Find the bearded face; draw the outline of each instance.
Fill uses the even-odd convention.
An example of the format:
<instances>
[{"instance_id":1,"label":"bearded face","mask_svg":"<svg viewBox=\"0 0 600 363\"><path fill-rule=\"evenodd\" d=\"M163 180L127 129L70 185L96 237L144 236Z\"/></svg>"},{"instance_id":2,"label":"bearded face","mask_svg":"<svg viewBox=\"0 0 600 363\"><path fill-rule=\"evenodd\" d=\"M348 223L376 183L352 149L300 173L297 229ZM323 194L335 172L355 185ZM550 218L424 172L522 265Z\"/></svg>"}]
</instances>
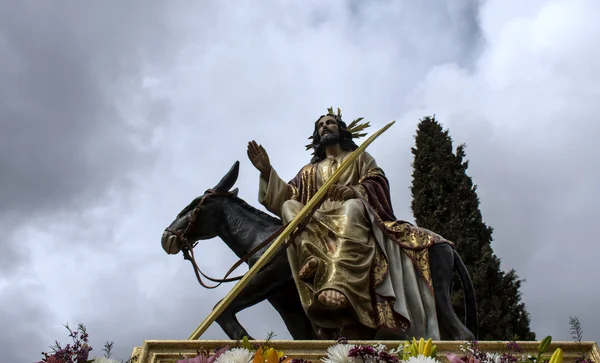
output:
<instances>
[{"instance_id":1,"label":"bearded face","mask_svg":"<svg viewBox=\"0 0 600 363\"><path fill-rule=\"evenodd\" d=\"M352 141L352 135L346 128L345 124L340 120L338 121L333 115L326 115L320 117L315 123L315 128L313 134L313 141L314 155L310 162L314 164L322 160L326 157L325 149L330 146L339 144L343 151L353 151L359 147Z\"/></svg>"},{"instance_id":2,"label":"bearded face","mask_svg":"<svg viewBox=\"0 0 600 363\"><path fill-rule=\"evenodd\" d=\"M317 123L317 128L320 138L320 145L324 147L334 145L339 142L340 137L339 132L339 126L335 118L331 116L325 116L320 119Z\"/></svg>"},{"instance_id":3,"label":"bearded face","mask_svg":"<svg viewBox=\"0 0 600 363\"><path fill-rule=\"evenodd\" d=\"M331 132L327 131L329 132L325 132L321 138L320 143L322 146L326 147L328 146L337 144L339 141L339 133L337 132Z\"/></svg>"}]
</instances>

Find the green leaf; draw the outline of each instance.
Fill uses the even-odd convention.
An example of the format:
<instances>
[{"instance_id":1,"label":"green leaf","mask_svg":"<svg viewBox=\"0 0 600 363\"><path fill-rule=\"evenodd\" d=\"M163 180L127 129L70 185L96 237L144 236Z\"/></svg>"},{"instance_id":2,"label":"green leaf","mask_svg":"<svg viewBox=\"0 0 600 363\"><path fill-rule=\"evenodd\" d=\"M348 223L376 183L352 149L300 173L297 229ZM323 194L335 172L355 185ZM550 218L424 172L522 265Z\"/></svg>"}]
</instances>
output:
<instances>
[{"instance_id":1,"label":"green leaf","mask_svg":"<svg viewBox=\"0 0 600 363\"><path fill-rule=\"evenodd\" d=\"M540 356L544 353L546 352L552 341L552 337L550 336L546 336L541 342L538 349L538 352Z\"/></svg>"},{"instance_id":2,"label":"green leaf","mask_svg":"<svg viewBox=\"0 0 600 363\"><path fill-rule=\"evenodd\" d=\"M248 336L244 336L242 340L242 348L250 350L252 349L251 343L250 345L249 341Z\"/></svg>"}]
</instances>

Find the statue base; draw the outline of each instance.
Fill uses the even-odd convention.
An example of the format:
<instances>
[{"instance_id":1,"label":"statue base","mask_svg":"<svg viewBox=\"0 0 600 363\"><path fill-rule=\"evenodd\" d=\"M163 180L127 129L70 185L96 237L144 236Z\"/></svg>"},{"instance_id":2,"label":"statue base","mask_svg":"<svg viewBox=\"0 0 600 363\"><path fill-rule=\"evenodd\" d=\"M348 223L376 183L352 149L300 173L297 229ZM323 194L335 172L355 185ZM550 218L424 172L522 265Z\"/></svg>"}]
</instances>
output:
<instances>
[{"instance_id":1,"label":"statue base","mask_svg":"<svg viewBox=\"0 0 600 363\"><path fill-rule=\"evenodd\" d=\"M131 363L175 363L184 356L193 357L197 355L196 351L207 350L228 346L232 347L237 346L239 342L228 340L146 340L141 347L134 348L131 358ZM304 341L282 340L271 340L268 345L283 352L289 357L310 360L314 363L320 362L321 358L325 357L327 349L336 343L335 341ZM562 348L565 363L575 362L580 356L581 348L588 358L596 363L600 363L600 351L597 342L582 342L580 347L577 342L567 341L556 341L551 344L547 352L552 352L557 348ZM436 341L438 356L439 361L447 361L444 353L451 353L460 354L459 346L465 342L458 341ZM496 352L501 353L506 351L507 342L497 341L478 341L479 346L482 352ZM540 342L530 341L518 341L519 346L523 349L523 354L537 356L537 350ZM383 344L390 348L396 348L401 343L397 341L349 341L349 343L366 345ZM252 343L264 343L264 341L252 341Z\"/></svg>"}]
</instances>

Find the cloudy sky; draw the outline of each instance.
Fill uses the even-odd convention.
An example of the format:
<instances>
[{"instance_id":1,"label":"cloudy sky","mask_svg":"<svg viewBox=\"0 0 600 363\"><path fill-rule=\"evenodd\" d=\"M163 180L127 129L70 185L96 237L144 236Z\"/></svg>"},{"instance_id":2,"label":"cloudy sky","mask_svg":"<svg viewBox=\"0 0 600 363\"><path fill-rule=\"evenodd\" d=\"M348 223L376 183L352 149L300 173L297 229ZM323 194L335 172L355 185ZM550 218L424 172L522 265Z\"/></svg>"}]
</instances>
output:
<instances>
[{"instance_id":1,"label":"cloudy sky","mask_svg":"<svg viewBox=\"0 0 600 363\"><path fill-rule=\"evenodd\" d=\"M310 159L304 148L314 120L330 106L340 106L348 119L365 116L376 130L393 119L398 123L368 149L390 178L396 216L410 220L411 147L418 118L435 113L457 142L466 142L471 175L478 186L484 218L494 229L494 248L506 269L513 268L526 280L522 290L536 334L569 340L568 316L580 316L587 340L600 340L600 312L595 308L600 297L597 226L600 191L599 142L600 87L599 2L595 0L327 1L136 2L0 1L0 255L0 348L5 362L33 362L54 340L69 341L62 324L86 323L97 355L105 340L114 340L117 357L126 358L144 339L186 339L232 285L209 291L199 287L188 263L179 256L166 256L160 245L160 234L184 205L217 182L236 160L240 160L239 195L257 207L258 174L246 157L246 143L254 138L270 152L272 164L283 177L290 178ZM261 304L239 314L240 320L256 338L273 329L281 339L290 338L279 317L268 304ZM198 245L199 263L212 275L222 275L237 258L217 238ZM212 325L203 338L226 338L220 328Z\"/></svg>"}]
</instances>

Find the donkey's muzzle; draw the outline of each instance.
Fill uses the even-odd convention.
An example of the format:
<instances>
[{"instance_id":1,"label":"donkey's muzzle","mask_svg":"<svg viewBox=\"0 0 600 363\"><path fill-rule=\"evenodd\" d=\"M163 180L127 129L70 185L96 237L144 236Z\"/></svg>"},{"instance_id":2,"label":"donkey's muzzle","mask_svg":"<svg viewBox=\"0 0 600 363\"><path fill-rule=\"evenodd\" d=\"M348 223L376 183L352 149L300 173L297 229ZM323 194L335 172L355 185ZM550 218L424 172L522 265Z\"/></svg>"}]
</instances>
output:
<instances>
[{"instance_id":1,"label":"donkey's muzzle","mask_svg":"<svg viewBox=\"0 0 600 363\"><path fill-rule=\"evenodd\" d=\"M161 243L163 248L167 254L177 254L181 250L180 246L180 242L178 236L170 232L166 231L162 234Z\"/></svg>"}]
</instances>

